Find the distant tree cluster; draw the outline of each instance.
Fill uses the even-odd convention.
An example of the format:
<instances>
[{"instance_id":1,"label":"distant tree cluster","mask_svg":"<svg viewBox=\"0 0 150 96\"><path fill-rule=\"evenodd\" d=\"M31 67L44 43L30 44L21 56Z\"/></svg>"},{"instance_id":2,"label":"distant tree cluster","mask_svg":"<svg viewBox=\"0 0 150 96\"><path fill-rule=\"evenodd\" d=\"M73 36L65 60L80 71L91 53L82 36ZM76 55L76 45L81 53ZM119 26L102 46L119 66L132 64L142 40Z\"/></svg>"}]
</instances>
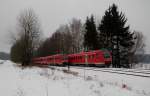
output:
<instances>
[{"instance_id":1,"label":"distant tree cluster","mask_svg":"<svg viewBox=\"0 0 150 96\"><path fill-rule=\"evenodd\" d=\"M123 13L118 11L118 7L114 4L111 6L105 11L104 16L102 16L101 22L98 24L95 23L96 21L95 17L92 14L91 16L86 18L86 20L83 24L80 20L75 18L68 24L60 25L59 27L51 36L40 43L37 41L39 41L40 33L40 28L38 20L33 11L29 10L24 12L20 15L18 28L19 26L19 38L15 39L15 41L12 47L11 48L11 59L16 62L22 62L23 66L25 64L29 64L34 56L45 56L55 54L66 54L77 53L83 51L97 50L102 49L106 49L110 51L112 55L112 67L127 67L127 68L131 67L131 64L138 61L135 55L140 53L140 54L144 53L144 48L145 46L144 41L144 37L141 32L131 32L130 30L130 26L126 25L127 19Z\"/></svg>"},{"instance_id":2,"label":"distant tree cluster","mask_svg":"<svg viewBox=\"0 0 150 96\"><path fill-rule=\"evenodd\" d=\"M10 60L10 55L9 54L4 52L0 52L0 59L3 60Z\"/></svg>"},{"instance_id":3,"label":"distant tree cluster","mask_svg":"<svg viewBox=\"0 0 150 96\"><path fill-rule=\"evenodd\" d=\"M80 20L76 19L72 19L72 22L70 24L62 25L53 33L51 37L47 38L40 46L37 51L37 56L45 56L55 54L67 54L81 52L79 51L83 50L83 32L82 30L83 26Z\"/></svg>"}]
</instances>

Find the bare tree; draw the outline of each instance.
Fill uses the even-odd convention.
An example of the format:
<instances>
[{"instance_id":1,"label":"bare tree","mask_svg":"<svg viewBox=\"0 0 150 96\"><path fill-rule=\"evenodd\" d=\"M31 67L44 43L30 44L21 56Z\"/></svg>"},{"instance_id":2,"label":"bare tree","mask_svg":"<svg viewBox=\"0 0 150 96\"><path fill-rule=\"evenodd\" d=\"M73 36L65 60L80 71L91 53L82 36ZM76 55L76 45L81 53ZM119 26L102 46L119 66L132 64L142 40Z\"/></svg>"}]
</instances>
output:
<instances>
[{"instance_id":1,"label":"bare tree","mask_svg":"<svg viewBox=\"0 0 150 96\"><path fill-rule=\"evenodd\" d=\"M143 32L140 32L134 31L135 37L135 44L133 48L134 48L133 51L135 54L143 54L144 53L145 43L145 39L143 34L141 33Z\"/></svg>"},{"instance_id":2,"label":"bare tree","mask_svg":"<svg viewBox=\"0 0 150 96\"><path fill-rule=\"evenodd\" d=\"M68 24L60 25L58 29L52 34L52 36L45 40L38 49L38 51L39 55L37 56L44 56L52 54L60 54L58 53L65 54L74 53L79 52L83 50L83 32L82 28L83 28L80 20L75 19L74 18L70 24Z\"/></svg>"},{"instance_id":3,"label":"bare tree","mask_svg":"<svg viewBox=\"0 0 150 96\"><path fill-rule=\"evenodd\" d=\"M69 29L68 25L61 25L52 35L52 36L48 38L42 43L38 49L38 50L39 55L37 56L46 56L52 54L66 54L71 53L72 40L72 36Z\"/></svg>"},{"instance_id":4,"label":"bare tree","mask_svg":"<svg viewBox=\"0 0 150 96\"><path fill-rule=\"evenodd\" d=\"M145 39L143 34L141 33L143 32L134 31L134 38L135 36L134 43L135 43L131 50L131 54L132 58L131 62L133 63L137 63L141 60L144 58L142 58L144 53L145 53ZM140 59L139 57L140 55Z\"/></svg>"},{"instance_id":5,"label":"bare tree","mask_svg":"<svg viewBox=\"0 0 150 96\"><path fill-rule=\"evenodd\" d=\"M72 46L71 50L72 48L72 53L76 53L82 51L83 49L83 42L84 38L83 33L83 26L81 22L82 21L74 18L73 18L71 22L69 28L70 26L70 31L72 36L73 42L72 41Z\"/></svg>"},{"instance_id":6,"label":"bare tree","mask_svg":"<svg viewBox=\"0 0 150 96\"><path fill-rule=\"evenodd\" d=\"M23 11L20 15L18 19L18 26L17 24L18 31L17 29L19 36L18 34L18 39L17 37L16 42L18 41L20 45L19 49L19 51L20 49L22 54L20 54L21 56L20 55L21 61L19 62L22 62L22 65L28 65L31 61L33 54L34 56L34 51L37 47L39 42L40 33L41 29L40 31L40 25L37 17L32 9L28 9L28 10Z\"/></svg>"},{"instance_id":7,"label":"bare tree","mask_svg":"<svg viewBox=\"0 0 150 96\"><path fill-rule=\"evenodd\" d=\"M57 51L57 53L59 53L66 54L71 53L72 39L72 38L68 25L61 25L55 32L52 36L51 39L53 39L53 43L52 41L51 44L56 45L52 47L56 50L54 51Z\"/></svg>"}]
</instances>

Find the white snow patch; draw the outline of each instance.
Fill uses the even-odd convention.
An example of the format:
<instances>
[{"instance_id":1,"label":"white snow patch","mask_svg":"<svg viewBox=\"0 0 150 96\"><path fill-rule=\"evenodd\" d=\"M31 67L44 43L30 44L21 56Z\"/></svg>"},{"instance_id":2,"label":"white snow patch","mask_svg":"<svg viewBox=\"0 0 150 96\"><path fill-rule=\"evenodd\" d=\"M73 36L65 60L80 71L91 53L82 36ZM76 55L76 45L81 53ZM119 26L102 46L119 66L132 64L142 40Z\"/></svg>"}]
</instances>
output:
<instances>
[{"instance_id":1,"label":"white snow patch","mask_svg":"<svg viewBox=\"0 0 150 96\"><path fill-rule=\"evenodd\" d=\"M70 74L63 73L62 71L47 69L49 68L39 68L35 67L22 69L16 66L15 65L15 64L10 61L5 61L3 65L2 63L0 66L0 96L147 96L149 95L144 95L138 94L138 93L131 90L127 90L126 88L119 87L114 85L114 84L110 84L107 79L113 80L116 81L114 77L114 79L110 77L105 78L106 74L102 74L102 73L98 75L98 74L90 76L86 78L84 78L81 76L74 76ZM85 74L93 74L88 72ZM77 71L81 72L82 71L76 70ZM116 84L119 84L118 81Z\"/></svg>"}]
</instances>

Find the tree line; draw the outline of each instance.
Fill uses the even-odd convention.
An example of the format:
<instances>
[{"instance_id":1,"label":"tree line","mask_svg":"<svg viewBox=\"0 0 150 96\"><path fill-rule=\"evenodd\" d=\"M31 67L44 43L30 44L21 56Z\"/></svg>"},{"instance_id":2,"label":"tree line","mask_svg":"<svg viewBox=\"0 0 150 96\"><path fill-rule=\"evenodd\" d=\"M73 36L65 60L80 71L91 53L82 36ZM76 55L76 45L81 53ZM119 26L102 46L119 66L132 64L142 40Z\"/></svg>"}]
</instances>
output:
<instances>
[{"instance_id":1,"label":"tree line","mask_svg":"<svg viewBox=\"0 0 150 96\"><path fill-rule=\"evenodd\" d=\"M94 15L92 15L87 17L85 22L83 24L80 19L73 18L69 24L60 25L58 29L48 38L44 40L40 40L40 33L41 35L40 25L38 21L38 19L34 13L33 10L28 10L24 12L20 15L18 27L19 27L19 34L18 38L15 38L15 42L13 44L11 48L11 60L17 62L22 62L22 65L27 65L31 63L33 57L37 57L50 55L57 54L68 54L82 52L82 51L99 50L99 49L106 50L106 49L110 51L112 55L112 67L127 67L127 68L131 67L133 63L137 61L137 58L135 58L135 54L140 53L140 54L144 52L144 48L145 46L143 37L144 39L143 33L134 31L134 32L130 31L130 26L126 24L127 20L124 13L123 12L119 12L118 7L114 4L113 4L105 11L104 16L102 16L101 22L98 24L94 23L96 22Z\"/></svg>"}]
</instances>

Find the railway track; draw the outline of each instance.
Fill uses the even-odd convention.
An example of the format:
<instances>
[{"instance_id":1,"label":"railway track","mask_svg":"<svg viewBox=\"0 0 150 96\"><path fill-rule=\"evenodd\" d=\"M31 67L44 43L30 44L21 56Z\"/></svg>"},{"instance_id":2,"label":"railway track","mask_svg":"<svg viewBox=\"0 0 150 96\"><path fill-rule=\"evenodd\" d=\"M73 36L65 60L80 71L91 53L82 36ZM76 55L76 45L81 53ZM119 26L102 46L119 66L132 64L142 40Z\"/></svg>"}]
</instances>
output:
<instances>
[{"instance_id":1,"label":"railway track","mask_svg":"<svg viewBox=\"0 0 150 96\"><path fill-rule=\"evenodd\" d=\"M130 70L121 69L119 70L109 69L99 68L95 68L91 67L93 68L89 68L85 67L87 68L81 67L75 67L73 68L82 69L96 71L106 72L111 73L120 74L129 75L143 77L150 78L150 71L146 72L141 71L141 73L139 69L138 71Z\"/></svg>"},{"instance_id":2,"label":"railway track","mask_svg":"<svg viewBox=\"0 0 150 96\"><path fill-rule=\"evenodd\" d=\"M138 71L135 70L130 69L132 70L125 69L121 69L119 70L117 69L118 70L108 69L104 69L106 70L119 71L124 72L128 72L137 73L146 74L150 74L150 69L149 71L137 70Z\"/></svg>"},{"instance_id":3,"label":"railway track","mask_svg":"<svg viewBox=\"0 0 150 96\"><path fill-rule=\"evenodd\" d=\"M72 66L69 68L73 68L87 70L98 71L112 73L119 74L130 75L134 76L143 77L150 78L150 70L140 70L134 69L136 70L132 69L118 69L104 68L88 67L82 67ZM68 68L66 67L61 67L64 68Z\"/></svg>"}]
</instances>

